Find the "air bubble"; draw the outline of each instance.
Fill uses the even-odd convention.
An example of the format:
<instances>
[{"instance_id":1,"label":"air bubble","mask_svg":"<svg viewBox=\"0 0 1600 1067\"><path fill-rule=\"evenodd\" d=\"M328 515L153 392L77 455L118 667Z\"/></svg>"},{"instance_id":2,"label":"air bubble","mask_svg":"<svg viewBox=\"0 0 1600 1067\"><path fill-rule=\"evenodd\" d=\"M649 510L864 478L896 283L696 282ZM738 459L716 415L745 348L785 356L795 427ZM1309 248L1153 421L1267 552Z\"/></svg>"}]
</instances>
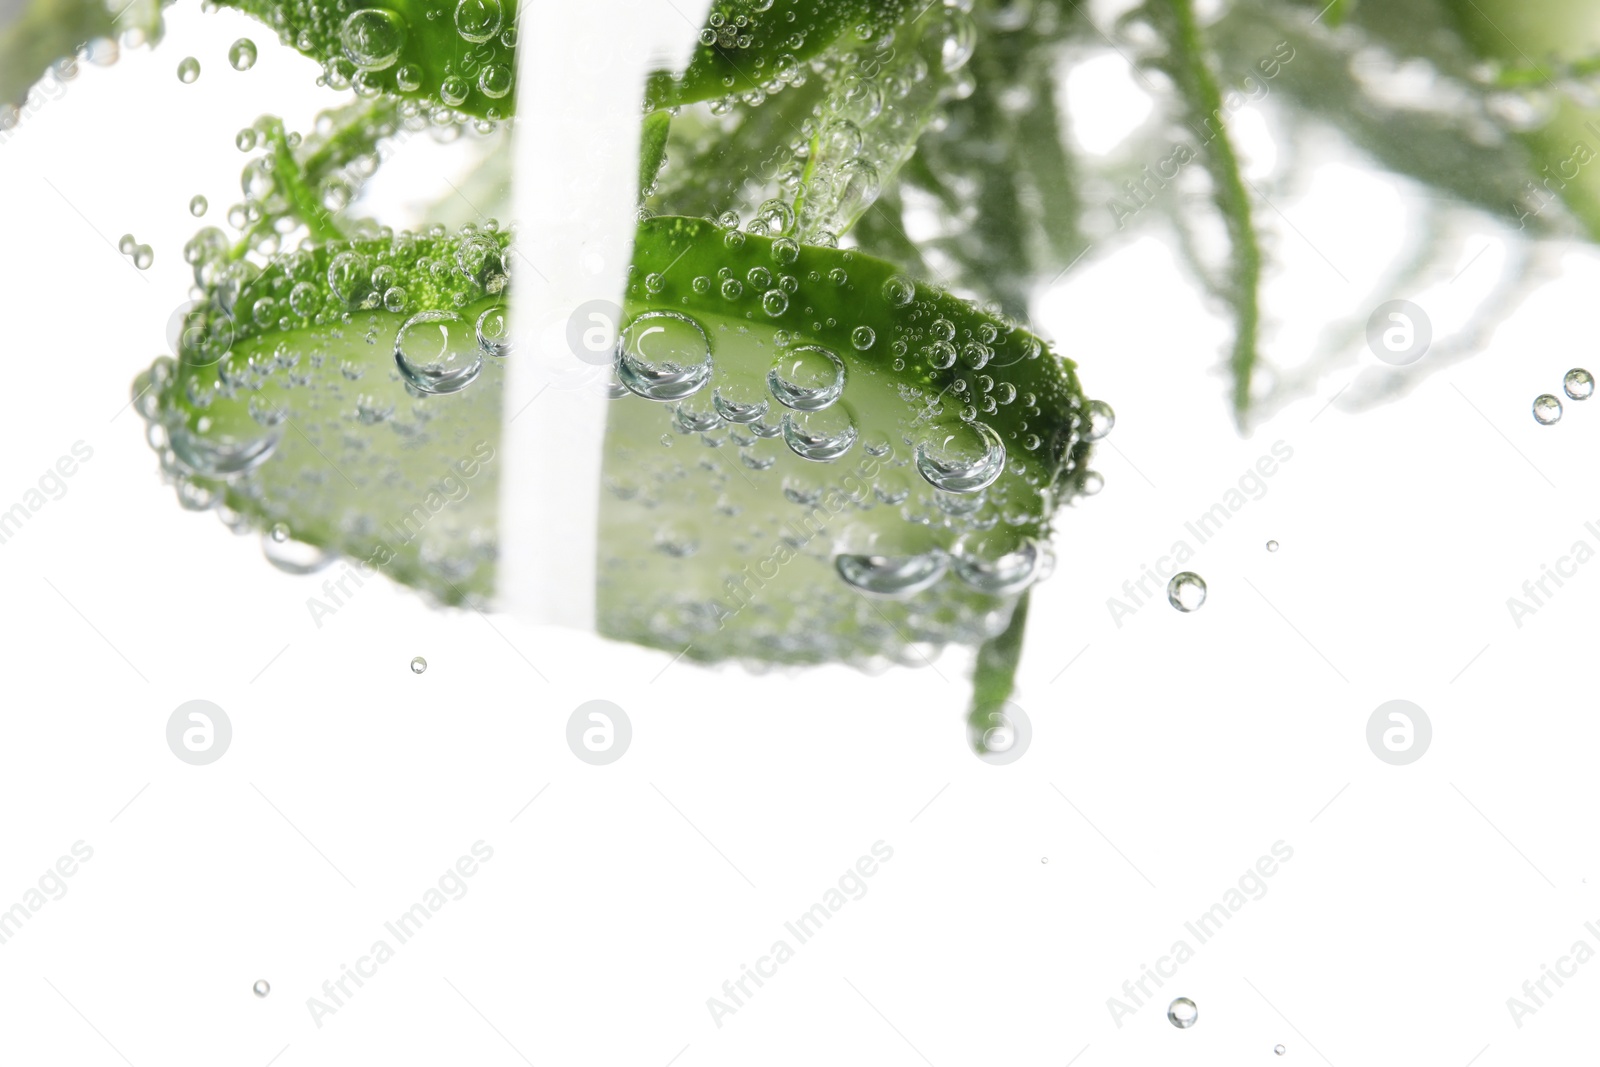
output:
<instances>
[{"instance_id":1,"label":"air bubble","mask_svg":"<svg viewBox=\"0 0 1600 1067\"><path fill-rule=\"evenodd\" d=\"M415 656L410 662L410 668L413 674L419 675L423 673L427 670L428 664L425 658L421 656Z\"/></svg>"},{"instance_id":2,"label":"air bubble","mask_svg":"<svg viewBox=\"0 0 1600 1067\"><path fill-rule=\"evenodd\" d=\"M842 404L828 409L785 413L782 422L782 434L790 449L801 458L816 462L830 462L839 458L849 451L857 437L857 430L847 408Z\"/></svg>"},{"instance_id":3,"label":"air bubble","mask_svg":"<svg viewBox=\"0 0 1600 1067\"><path fill-rule=\"evenodd\" d=\"M192 216L197 217L202 217L206 214L209 205L207 199L202 195L197 195L191 198L189 205L189 209Z\"/></svg>"},{"instance_id":4,"label":"air bubble","mask_svg":"<svg viewBox=\"0 0 1600 1067\"><path fill-rule=\"evenodd\" d=\"M256 62L258 53L257 47L253 41L247 38L241 38L233 43L228 52L228 59L231 66L238 71L245 71L251 69Z\"/></svg>"},{"instance_id":5,"label":"air bubble","mask_svg":"<svg viewBox=\"0 0 1600 1067\"><path fill-rule=\"evenodd\" d=\"M1562 418L1563 410L1560 400L1552 394L1542 394L1533 401L1532 409L1533 415L1537 422L1543 425L1551 425L1557 423Z\"/></svg>"},{"instance_id":6,"label":"air bubble","mask_svg":"<svg viewBox=\"0 0 1600 1067\"><path fill-rule=\"evenodd\" d=\"M996 482L1005 467L1006 449L999 435L985 423L974 421L938 433L936 437L917 443L915 450L916 466L924 478L936 488L955 493L974 493Z\"/></svg>"},{"instance_id":7,"label":"air bubble","mask_svg":"<svg viewBox=\"0 0 1600 1067\"><path fill-rule=\"evenodd\" d=\"M1594 393L1594 378L1586 369L1575 368L1568 371L1563 380L1564 393L1571 399L1580 401L1587 399Z\"/></svg>"},{"instance_id":8,"label":"air bubble","mask_svg":"<svg viewBox=\"0 0 1600 1067\"><path fill-rule=\"evenodd\" d=\"M834 403L844 392L846 373L845 363L837 354L821 346L807 345L790 349L778 358L768 372L767 383L773 395L785 406L802 411L818 411Z\"/></svg>"},{"instance_id":9,"label":"air bubble","mask_svg":"<svg viewBox=\"0 0 1600 1067\"><path fill-rule=\"evenodd\" d=\"M458 391L471 384L478 376L483 364L482 353L475 330L469 327L461 315L448 311L424 311L410 318L401 328L395 340L394 354L397 367L407 382L422 392L433 394L446 394Z\"/></svg>"},{"instance_id":10,"label":"air bubble","mask_svg":"<svg viewBox=\"0 0 1600 1067\"><path fill-rule=\"evenodd\" d=\"M351 13L341 25L340 40L346 57L360 70L375 71L386 69L395 63L399 56L406 37L405 26L400 14L382 8L364 8Z\"/></svg>"},{"instance_id":11,"label":"air bubble","mask_svg":"<svg viewBox=\"0 0 1600 1067\"><path fill-rule=\"evenodd\" d=\"M1090 425L1084 439L1091 441L1100 440L1110 433L1115 424L1115 414L1111 406L1102 400L1094 400L1089 403L1088 408Z\"/></svg>"},{"instance_id":12,"label":"air bubble","mask_svg":"<svg viewBox=\"0 0 1600 1067\"><path fill-rule=\"evenodd\" d=\"M1199 609L1205 602L1207 594L1206 584L1200 576L1192 572L1179 572L1168 582L1167 593L1169 603L1180 612L1189 613Z\"/></svg>"},{"instance_id":13,"label":"air bubble","mask_svg":"<svg viewBox=\"0 0 1600 1067\"><path fill-rule=\"evenodd\" d=\"M622 332L619 343L618 378L629 390L644 398L659 401L679 400L696 392L710 379L712 368L710 343L703 329L694 319L676 312L656 311L641 314L629 322Z\"/></svg>"},{"instance_id":14,"label":"air bubble","mask_svg":"<svg viewBox=\"0 0 1600 1067\"><path fill-rule=\"evenodd\" d=\"M499 33L503 22L503 10L499 0L461 0L456 8L454 18L457 31L463 39L475 44L485 43Z\"/></svg>"},{"instance_id":15,"label":"air bubble","mask_svg":"<svg viewBox=\"0 0 1600 1067\"><path fill-rule=\"evenodd\" d=\"M1168 1018L1172 1025L1181 1029L1186 1029L1194 1026L1198 1018L1198 1010L1196 1005L1190 998L1180 997L1171 1002L1168 1012Z\"/></svg>"},{"instance_id":16,"label":"air bubble","mask_svg":"<svg viewBox=\"0 0 1600 1067\"><path fill-rule=\"evenodd\" d=\"M259 998L265 998L270 992L270 984L264 979L255 981L252 987L252 992Z\"/></svg>"},{"instance_id":17,"label":"air bubble","mask_svg":"<svg viewBox=\"0 0 1600 1067\"><path fill-rule=\"evenodd\" d=\"M875 555L845 554L837 556L834 561L836 571L847 584L864 592L886 597L910 597L931 587L943 577L948 567L948 558L943 552L934 551L902 557L888 557Z\"/></svg>"},{"instance_id":18,"label":"air bubble","mask_svg":"<svg viewBox=\"0 0 1600 1067\"><path fill-rule=\"evenodd\" d=\"M199 62L195 57L190 56L181 60L177 68L177 75L180 81L185 84L193 84L198 78L201 70Z\"/></svg>"}]
</instances>

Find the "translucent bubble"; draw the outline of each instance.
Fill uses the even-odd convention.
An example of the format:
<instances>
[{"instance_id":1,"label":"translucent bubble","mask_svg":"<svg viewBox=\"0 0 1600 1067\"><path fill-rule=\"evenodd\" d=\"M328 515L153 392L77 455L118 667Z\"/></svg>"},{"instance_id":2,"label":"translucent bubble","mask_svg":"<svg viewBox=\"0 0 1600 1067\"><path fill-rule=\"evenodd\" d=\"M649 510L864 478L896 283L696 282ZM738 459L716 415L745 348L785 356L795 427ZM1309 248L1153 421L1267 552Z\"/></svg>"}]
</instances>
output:
<instances>
[{"instance_id":1,"label":"translucent bubble","mask_svg":"<svg viewBox=\"0 0 1600 1067\"><path fill-rule=\"evenodd\" d=\"M253 67L257 59L258 51L254 42L248 38L242 38L235 41L230 47L228 54L229 63L236 71L245 71Z\"/></svg>"},{"instance_id":2,"label":"translucent bubble","mask_svg":"<svg viewBox=\"0 0 1600 1067\"><path fill-rule=\"evenodd\" d=\"M876 339L876 333L871 327L864 325L853 328L851 335L852 346L861 351L866 351L872 347Z\"/></svg>"},{"instance_id":3,"label":"translucent bubble","mask_svg":"<svg viewBox=\"0 0 1600 1067\"><path fill-rule=\"evenodd\" d=\"M713 390L713 402L718 413L727 421L738 424L754 423L765 416L769 408L768 399L758 388L744 383L727 382L718 384Z\"/></svg>"},{"instance_id":4,"label":"translucent bubble","mask_svg":"<svg viewBox=\"0 0 1600 1067\"><path fill-rule=\"evenodd\" d=\"M483 364L483 350L478 341L475 328L469 326L460 314L449 311L424 311L407 320L396 337L394 352L396 364L405 380L420 391L432 394L449 394L463 389L477 378Z\"/></svg>"},{"instance_id":5,"label":"translucent bubble","mask_svg":"<svg viewBox=\"0 0 1600 1067\"><path fill-rule=\"evenodd\" d=\"M1188 613L1197 610L1204 604L1208 590L1203 579L1192 572L1179 572L1168 582L1167 593L1169 603L1180 612Z\"/></svg>"},{"instance_id":6,"label":"translucent bubble","mask_svg":"<svg viewBox=\"0 0 1600 1067\"><path fill-rule=\"evenodd\" d=\"M415 656L410 662L410 668L413 673L419 675L425 672L428 666L426 659L421 656Z\"/></svg>"},{"instance_id":7,"label":"translucent bubble","mask_svg":"<svg viewBox=\"0 0 1600 1067\"><path fill-rule=\"evenodd\" d=\"M1581 368L1575 368L1568 371L1564 378L1563 385L1564 391L1568 397L1574 400L1585 400L1593 394L1594 388L1594 379L1590 372Z\"/></svg>"},{"instance_id":8,"label":"translucent bubble","mask_svg":"<svg viewBox=\"0 0 1600 1067\"><path fill-rule=\"evenodd\" d=\"M487 309L479 315L476 325L476 329L479 342L484 351L493 356L504 356L511 350L509 323L506 305L497 305Z\"/></svg>"},{"instance_id":9,"label":"translucent bubble","mask_svg":"<svg viewBox=\"0 0 1600 1067\"><path fill-rule=\"evenodd\" d=\"M942 552L933 551L901 557L889 557L874 555L842 554L834 559L836 571L847 584L864 592L887 597L910 597L931 587L946 573L949 558Z\"/></svg>"},{"instance_id":10,"label":"translucent bubble","mask_svg":"<svg viewBox=\"0 0 1600 1067\"><path fill-rule=\"evenodd\" d=\"M326 568L338 558L338 554L325 548L291 538L287 525L279 523L274 525L261 542L264 557L275 568L285 573L298 576L313 574Z\"/></svg>"},{"instance_id":11,"label":"translucent bubble","mask_svg":"<svg viewBox=\"0 0 1600 1067\"><path fill-rule=\"evenodd\" d=\"M140 270L147 270L153 263L153 250L150 245L140 244L134 250L132 254L134 265Z\"/></svg>"},{"instance_id":12,"label":"translucent bubble","mask_svg":"<svg viewBox=\"0 0 1600 1067\"><path fill-rule=\"evenodd\" d=\"M247 127L240 130L236 136L235 141L236 147L242 152L249 152L256 148L258 141L257 132L252 128Z\"/></svg>"},{"instance_id":13,"label":"translucent bubble","mask_svg":"<svg viewBox=\"0 0 1600 1067\"><path fill-rule=\"evenodd\" d=\"M775 288L767 291L762 298L763 310L770 316L776 317L782 315L789 307L789 295L781 289Z\"/></svg>"},{"instance_id":14,"label":"translucent bubble","mask_svg":"<svg viewBox=\"0 0 1600 1067\"><path fill-rule=\"evenodd\" d=\"M1190 998L1181 997L1176 999L1169 1005L1168 1018L1172 1025L1181 1029L1185 1029L1193 1026L1198 1019L1198 1010L1196 1005Z\"/></svg>"},{"instance_id":15,"label":"translucent bubble","mask_svg":"<svg viewBox=\"0 0 1600 1067\"><path fill-rule=\"evenodd\" d=\"M1537 422L1543 425L1552 425L1560 420L1564 411L1559 398L1551 394L1542 394L1533 401L1532 409L1533 415Z\"/></svg>"},{"instance_id":16,"label":"translucent bubble","mask_svg":"<svg viewBox=\"0 0 1600 1067\"><path fill-rule=\"evenodd\" d=\"M1275 1045L1273 1050L1274 1054L1280 1056L1285 1055L1286 1051L1286 1047L1281 1044Z\"/></svg>"},{"instance_id":17,"label":"translucent bubble","mask_svg":"<svg viewBox=\"0 0 1600 1067\"><path fill-rule=\"evenodd\" d=\"M470 84L463 78L456 75L451 75L442 80L440 87L440 99L446 104L453 107L462 104L470 94Z\"/></svg>"},{"instance_id":18,"label":"translucent bubble","mask_svg":"<svg viewBox=\"0 0 1600 1067\"><path fill-rule=\"evenodd\" d=\"M886 301L893 307L899 308L910 304L915 297L915 284L905 275L895 274L885 281L882 287L882 293Z\"/></svg>"},{"instance_id":19,"label":"translucent bubble","mask_svg":"<svg viewBox=\"0 0 1600 1067\"><path fill-rule=\"evenodd\" d=\"M340 40L345 56L360 70L374 71L386 69L398 59L406 38L405 23L398 13L382 8L365 8L352 12L344 21L340 30Z\"/></svg>"},{"instance_id":20,"label":"translucent bubble","mask_svg":"<svg viewBox=\"0 0 1600 1067\"><path fill-rule=\"evenodd\" d=\"M804 411L822 410L832 404L842 395L845 386L846 370L843 360L830 350L814 344L789 349L778 357L768 372L767 383L774 397L786 407Z\"/></svg>"},{"instance_id":21,"label":"translucent bubble","mask_svg":"<svg viewBox=\"0 0 1600 1067\"><path fill-rule=\"evenodd\" d=\"M330 262L327 273L329 285L340 298L353 305L358 304L371 292L371 269L365 257L353 251L345 251L334 256Z\"/></svg>"},{"instance_id":22,"label":"translucent bubble","mask_svg":"<svg viewBox=\"0 0 1600 1067\"><path fill-rule=\"evenodd\" d=\"M189 206L189 210L194 217L203 217L206 213L209 207L207 199L202 195L197 195L192 197Z\"/></svg>"},{"instance_id":23,"label":"translucent bubble","mask_svg":"<svg viewBox=\"0 0 1600 1067\"><path fill-rule=\"evenodd\" d=\"M1277 552L1280 547L1279 542L1275 540L1270 540L1266 542L1266 549L1270 552Z\"/></svg>"},{"instance_id":24,"label":"translucent bubble","mask_svg":"<svg viewBox=\"0 0 1600 1067\"><path fill-rule=\"evenodd\" d=\"M195 57L190 56L181 60L177 68L177 75L180 81L185 84L192 84L197 80L200 74L200 64Z\"/></svg>"},{"instance_id":25,"label":"translucent bubble","mask_svg":"<svg viewBox=\"0 0 1600 1067\"><path fill-rule=\"evenodd\" d=\"M478 77L478 87L484 94L492 99L504 98L510 92L513 82L513 75L511 69L505 65L491 63L483 67Z\"/></svg>"},{"instance_id":26,"label":"translucent bubble","mask_svg":"<svg viewBox=\"0 0 1600 1067\"><path fill-rule=\"evenodd\" d=\"M132 255L138 245L137 239L131 234L125 234L119 239L118 246L119 251L125 256Z\"/></svg>"},{"instance_id":27,"label":"translucent bubble","mask_svg":"<svg viewBox=\"0 0 1600 1067\"><path fill-rule=\"evenodd\" d=\"M270 429L256 436L238 437L226 434L203 435L181 425L170 430L169 444L177 458L190 469L200 474L214 477L243 473L259 466L271 456L281 438L281 428Z\"/></svg>"},{"instance_id":28,"label":"translucent bubble","mask_svg":"<svg viewBox=\"0 0 1600 1067\"><path fill-rule=\"evenodd\" d=\"M499 33L503 22L503 10L499 0L460 0L454 15L456 30L463 39L475 44L485 43Z\"/></svg>"},{"instance_id":29,"label":"translucent bubble","mask_svg":"<svg viewBox=\"0 0 1600 1067\"><path fill-rule=\"evenodd\" d=\"M932 438L917 443L914 452L917 469L928 482L936 488L955 493L975 493L993 484L1004 470L1006 458L1005 445L997 433L985 423L974 421L938 431Z\"/></svg>"},{"instance_id":30,"label":"translucent bubble","mask_svg":"<svg viewBox=\"0 0 1600 1067\"><path fill-rule=\"evenodd\" d=\"M252 985L252 990L255 995L260 998L266 997L270 991L270 984L265 980L258 980Z\"/></svg>"},{"instance_id":31,"label":"translucent bubble","mask_svg":"<svg viewBox=\"0 0 1600 1067\"><path fill-rule=\"evenodd\" d=\"M420 68L413 64L406 64L399 67L396 72L396 85L402 92L414 92L421 87L423 80L423 74Z\"/></svg>"},{"instance_id":32,"label":"translucent bubble","mask_svg":"<svg viewBox=\"0 0 1600 1067\"><path fill-rule=\"evenodd\" d=\"M1090 425L1085 437L1088 441L1096 441L1101 439L1111 432L1115 424L1115 413L1109 404L1100 400L1092 400L1088 406Z\"/></svg>"},{"instance_id":33,"label":"translucent bubble","mask_svg":"<svg viewBox=\"0 0 1600 1067\"><path fill-rule=\"evenodd\" d=\"M657 401L679 400L694 393L706 384L713 372L709 339L697 321L678 312L654 311L636 316L623 330L619 340L618 378L629 390L640 396Z\"/></svg>"},{"instance_id":34,"label":"translucent bubble","mask_svg":"<svg viewBox=\"0 0 1600 1067\"><path fill-rule=\"evenodd\" d=\"M857 438L857 429L847 408L841 404L828 409L785 413L782 422L782 435L791 450L801 458L816 462L831 462L847 453Z\"/></svg>"},{"instance_id":35,"label":"translucent bubble","mask_svg":"<svg viewBox=\"0 0 1600 1067\"><path fill-rule=\"evenodd\" d=\"M1019 592L1034 583L1040 575L1045 553L1038 542L1030 537L1019 537L1009 532L988 531L964 536L956 545L953 552L955 573L966 584L989 595L1006 596Z\"/></svg>"}]
</instances>

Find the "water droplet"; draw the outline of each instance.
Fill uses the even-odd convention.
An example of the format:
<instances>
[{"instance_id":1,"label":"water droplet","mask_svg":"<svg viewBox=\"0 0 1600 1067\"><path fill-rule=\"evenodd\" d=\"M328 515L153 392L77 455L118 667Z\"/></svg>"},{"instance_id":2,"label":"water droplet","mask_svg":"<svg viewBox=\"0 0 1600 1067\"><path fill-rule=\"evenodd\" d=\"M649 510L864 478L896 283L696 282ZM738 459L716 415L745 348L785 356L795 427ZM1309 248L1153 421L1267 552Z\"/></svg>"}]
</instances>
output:
<instances>
[{"instance_id":1,"label":"water droplet","mask_svg":"<svg viewBox=\"0 0 1600 1067\"><path fill-rule=\"evenodd\" d=\"M1192 572L1179 572L1168 582L1167 593L1169 603L1180 612L1188 613L1197 610L1204 604L1207 594L1207 588L1203 579Z\"/></svg>"},{"instance_id":2,"label":"water droplet","mask_svg":"<svg viewBox=\"0 0 1600 1067\"><path fill-rule=\"evenodd\" d=\"M264 998L270 993L270 985L265 979L255 981L252 987L252 991L257 997Z\"/></svg>"},{"instance_id":3,"label":"water droplet","mask_svg":"<svg viewBox=\"0 0 1600 1067\"><path fill-rule=\"evenodd\" d=\"M478 341L475 328L469 327L461 315L448 311L425 311L411 317L401 328L396 338L394 352L396 364L405 380L422 392L434 394L452 393L464 388L476 379L483 365L483 350Z\"/></svg>"},{"instance_id":4,"label":"water droplet","mask_svg":"<svg viewBox=\"0 0 1600 1067\"><path fill-rule=\"evenodd\" d=\"M1088 441L1096 441L1101 439L1111 432L1115 424L1115 414L1111 406L1102 400L1092 400L1088 406L1090 425L1085 437Z\"/></svg>"},{"instance_id":5,"label":"water droplet","mask_svg":"<svg viewBox=\"0 0 1600 1067\"><path fill-rule=\"evenodd\" d=\"M267 558L268 563L286 574L314 574L339 559L339 553L305 541L297 541L290 534L290 529L282 523L276 523L261 540L261 555Z\"/></svg>"},{"instance_id":6,"label":"water droplet","mask_svg":"<svg viewBox=\"0 0 1600 1067\"><path fill-rule=\"evenodd\" d=\"M830 462L844 455L857 439L857 430L847 408L843 404L823 410L786 413L782 421L782 436L793 452L803 458L816 462Z\"/></svg>"},{"instance_id":7,"label":"water droplet","mask_svg":"<svg viewBox=\"0 0 1600 1067\"><path fill-rule=\"evenodd\" d=\"M697 321L677 312L653 311L636 316L623 330L619 342L618 378L629 390L644 398L659 401L679 400L699 390L711 378L712 364L709 339Z\"/></svg>"},{"instance_id":8,"label":"water droplet","mask_svg":"<svg viewBox=\"0 0 1600 1067\"><path fill-rule=\"evenodd\" d=\"M1564 378L1563 387L1567 396L1574 400L1585 400L1593 394L1594 388L1594 378L1586 369L1576 368L1568 371Z\"/></svg>"},{"instance_id":9,"label":"water droplet","mask_svg":"<svg viewBox=\"0 0 1600 1067\"><path fill-rule=\"evenodd\" d=\"M425 672L428 666L426 659L421 656L416 656L410 662L410 668L413 673L419 675Z\"/></svg>"},{"instance_id":10,"label":"water droplet","mask_svg":"<svg viewBox=\"0 0 1600 1067\"><path fill-rule=\"evenodd\" d=\"M842 359L832 351L821 346L807 345L790 349L778 358L768 372L767 383L774 397L787 407L802 411L816 411L828 407L843 394L847 369Z\"/></svg>"},{"instance_id":11,"label":"water droplet","mask_svg":"<svg viewBox=\"0 0 1600 1067\"><path fill-rule=\"evenodd\" d=\"M1277 552L1280 546L1278 541L1274 540L1268 540L1266 543L1266 549L1270 552Z\"/></svg>"},{"instance_id":12,"label":"water droplet","mask_svg":"<svg viewBox=\"0 0 1600 1067\"><path fill-rule=\"evenodd\" d=\"M257 59L258 53L257 46L250 38L242 38L235 41L231 46L228 53L228 59L231 66L238 71L245 71L253 67Z\"/></svg>"},{"instance_id":13,"label":"water droplet","mask_svg":"<svg viewBox=\"0 0 1600 1067\"><path fill-rule=\"evenodd\" d=\"M910 304L915 297L915 285L907 276L897 274L892 276L883 283L882 292L885 299L892 307L900 308Z\"/></svg>"},{"instance_id":14,"label":"water droplet","mask_svg":"<svg viewBox=\"0 0 1600 1067\"><path fill-rule=\"evenodd\" d=\"M1183 996L1174 1000L1169 1007L1168 1018L1172 1025L1181 1029L1185 1029L1193 1026L1198 1019L1198 1010L1196 1004L1190 999Z\"/></svg>"},{"instance_id":15,"label":"water droplet","mask_svg":"<svg viewBox=\"0 0 1600 1067\"><path fill-rule=\"evenodd\" d=\"M1039 577L1045 553L1035 538L1019 537L1007 530L965 535L954 547L954 571L964 583L982 592L998 596L1008 596L1027 588Z\"/></svg>"},{"instance_id":16,"label":"water droplet","mask_svg":"<svg viewBox=\"0 0 1600 1067\"><path fill-rule=\"evenodd\" d=\"M713 402L718 413L727 421L738 424L754 423L764 417L769 407L768 401L759 388L744 383L724 382L717 385L713 392Z\"/></svg>"},{"instance_id":17,"label":"water droplet","mask_svg":"<svg viewBox=\"0 0 1600 1067\"><path fill-rule=\"evenodd\" d=\"M1560 420L1564 411L1559 398L1551 394L1542 394L1533 401L1532 409L1535 420L1543 425L1552 425Z\"/></svg>"},{"instance_id":18,"label":"water droplet","mask_svg":"<svg viewBox=\"0 0 1600 1067\"><path fill-rule=\"evenodd\" d=\"M852 345L859 351L866 351L872 347L876 339L876 333L871 327L864 325L855 327L851 334Z\"/></svg>"},{"instance_id":19,"label":"water droplet","mask_svg":"<svg viewBox=\"0 0 1600 1067\"><path fill-rule=\"evenodd\" d=\"M456 8L454 18L457 31L463 39L475 44L486 43L499 32L503 21L503 12L500 0L461 0Z\"/></svg>"},{"instance_id":20,"label":"water droplet","mask_svg":"<svg viewBox=\"0 0 1600 1067\"><path fill-rule=\"evenodd\" d=\"M955 493L972 493L986 488L997 480L1005 467L1006 449L998 434L985 423L974 421L939 431L932 439L919 442L914 451L916 466L924 478L936 488Z\"/></svg>"},{"instance_id":21,"label":"water droplet","mask_svg":"<svg viewBox=\"0 0 1600 1067\"><path fill-rule=\"evenodd\" d=\"M949 558L941 551L934 551L902 557L889 557L873 555L843 554L835 558L835 568L843 580L856 589L885 597L910 597L931 587L946 573Z\"/></svg>"},{"instance_id":22,"label":"water droplet","mask_svg":"<svg viewBox=\"0 0 1600 1067\"><path fill-rule=\"evenodd\" d=\"M196 195L191 200L189 206L189 210L194 217L203 217L206 213L208 209L208 200L202 195Z\"/></svg>"},{"instance_id":23,"label":"water droplet","mask_svg":"<svg viewBox=\"0 0 1600 1067\"><path fill-rule=\"evenodd\" d=\"M504 357L511 349L508 313L505 305L497 305L487 309L479 315L476 325L476 330L479 343L485 352L494 356Z\"/></svg>"},{"instance_id":24,"label":"water droplet","mask_svg":"<svg viewBox=\"0 0 1600 1067\"><path fill-rule=\"evenodd\" d=\"M180 81L185 84L193 84L200 75L200 64L195 57L190 56L181 60L177 68L177 75Z\"/></svg>"},{"instance_id":25,"label":"water droplet","mask_svg":"<svg viewBox=\"0 0 1600 1067\"><path fill-rule=\"evenodd\" d=\"M399 56L406 37L405 24L400 15L393 11L377 8L365 8L353 12L344 21L340 30L340 41L346 57L359 69L370 71L383 70L394 64Z\"/></svg>"}]
</instances>

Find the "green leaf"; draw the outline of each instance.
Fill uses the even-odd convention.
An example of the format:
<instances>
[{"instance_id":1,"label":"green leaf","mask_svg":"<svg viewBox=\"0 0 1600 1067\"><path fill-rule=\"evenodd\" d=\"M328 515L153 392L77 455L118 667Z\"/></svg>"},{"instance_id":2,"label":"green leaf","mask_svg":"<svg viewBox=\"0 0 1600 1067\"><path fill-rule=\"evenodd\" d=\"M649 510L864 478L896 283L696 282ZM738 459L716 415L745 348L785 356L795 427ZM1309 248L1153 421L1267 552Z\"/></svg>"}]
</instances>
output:
<instances>
[{"instance_id":1,"label":"green leaf","mask_svg":"<svg viewBox=\"0 0 1600 1067\"><path fill-rule=\"evenodd\" d=\"M765 94L778 90L803 71L803 63L824 53L842 37L851 38L853 44L871 40L896 25L912 8L909 0L715 0L700 36L700 43L686 69L680 73L662 72L651 78L646 95L648 108L657 109L752 92Z\"/></svg>"},{"instance_id":2,"label":"green leaf","mask_svg":"<svg viewBox=\"0 0 1600 1067\"><path fill-rule=\"evenodd\" d=\"M254 17L278 32L281 41L320 63L326 79L335 89L355 85L360 92L392 94L429 108L441 106L470 117L494 120L509 117L515 109L515 49L518 9L510 0L470 0L442 7L420 0L364 0L361 6L330 5L311 0L217 0Z\"/></svg>"}]
</instances>

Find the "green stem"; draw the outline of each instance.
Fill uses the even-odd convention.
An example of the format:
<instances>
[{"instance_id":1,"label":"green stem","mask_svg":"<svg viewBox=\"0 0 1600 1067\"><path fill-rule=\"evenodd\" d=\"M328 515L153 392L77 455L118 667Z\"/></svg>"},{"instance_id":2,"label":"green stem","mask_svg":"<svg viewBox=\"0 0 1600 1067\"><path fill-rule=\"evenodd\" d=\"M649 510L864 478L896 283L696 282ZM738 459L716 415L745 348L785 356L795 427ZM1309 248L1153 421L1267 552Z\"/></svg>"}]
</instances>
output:
<instances>
[{"instance_id":1,"label":"green stem","mask_svg":"<svg viewBox=\"0 0 1600 1067\"><path fill-rule=\"evenodd\" d=\"M1236 332L1230 364L1233 380L1233 403L1236 420L1243 424L1250 404L1252 374L1256 362L1260 312L1259 304L1262 258L1246 185L1223 119L1221 92L1210 69L1191 0L1164 0L1174 22L1171 40L1170 71L1190 109L1190 125L1198 137L1214 186L1214 202L1225 219L1230 241L1232 265L1230 292L1236 320Z\"/></svg>"},{"instance_id":2,"label":"green stem","mask_svg":"<svg viewBox=\"0 0 1600 1067\"><path fill-rule=\"evenodd\" d=\"M968 717L969 729L974 745L980 753L986 751L983 739L986 728L994 724L993 714L1000 710L1013 693L1015 686L1015 676L1020 660L1029 606L1029 593L1024 593L1020 597L1006 628L1002 633L980 646L974 672L973 698Z\"/></svg>"}]
</instances>

